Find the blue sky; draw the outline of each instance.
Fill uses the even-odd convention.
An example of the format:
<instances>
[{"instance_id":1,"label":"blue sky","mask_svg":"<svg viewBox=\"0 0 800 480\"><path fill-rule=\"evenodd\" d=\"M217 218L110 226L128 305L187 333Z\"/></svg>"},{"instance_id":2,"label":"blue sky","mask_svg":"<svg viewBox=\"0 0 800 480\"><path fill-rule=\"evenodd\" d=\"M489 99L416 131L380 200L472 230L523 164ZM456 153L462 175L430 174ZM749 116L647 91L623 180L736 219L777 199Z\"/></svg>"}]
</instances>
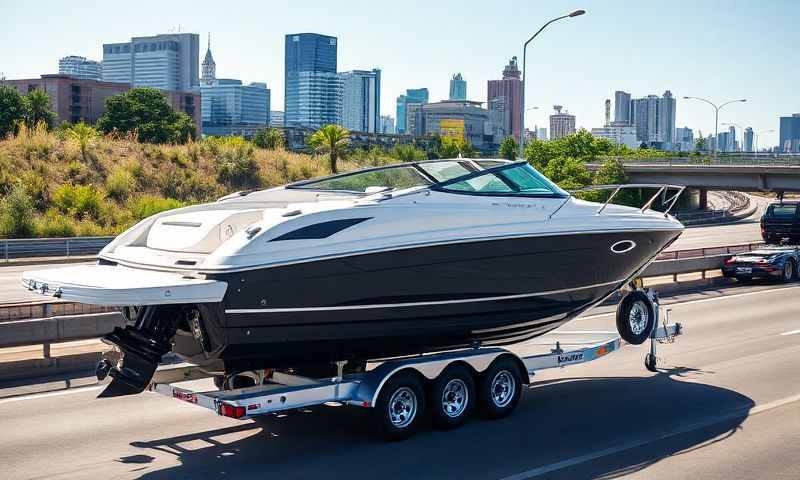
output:
<instances>
[{"instance_id":1,"label":"blue sky","mask_svg":"<svg viewBox=\"0 0 800 480\"><path fill-rule=\"evenodd\" d=\"M447 97L451 74L461 71L468 83L468 98L486 102L486 80L497 78L512 54L521 57L521 45L544 21L579 8L587 10L586 15L553 24L529 46L527 104L541 109L527 112L527 126L545 124L553 104L560 104L577 116L577 125L589 128L603 124L603 102L619 88L639 97L671 90L678 99L676 124L713 132L713 110L705 104L681 99L682 95L701 96L720 102L735 98L748 98L748 103L727 106L721 113L721 122L733 122L759 130L778 129L778 116L800 112L800 65L798 61L800 0L709 0L695 1L575 0L484 2L450 1L292 1L152 1L120 2L39 0L35 2L0 0L0 70L8 78L26 78L57 71L57 59L70 53L100 59L102 42L126 41L132 36L163 33L176 28L201 34L201 57L210 30L218 76L267 82L272 91L273 109L283 109L283 40L286 33L311 31L339 37L339 70L382 68L382 112L394 114L395 97L407 88L429 87L433 101ZM778 134L763 134L759 145L775 144Z\"/></svg>"}]
</instances>

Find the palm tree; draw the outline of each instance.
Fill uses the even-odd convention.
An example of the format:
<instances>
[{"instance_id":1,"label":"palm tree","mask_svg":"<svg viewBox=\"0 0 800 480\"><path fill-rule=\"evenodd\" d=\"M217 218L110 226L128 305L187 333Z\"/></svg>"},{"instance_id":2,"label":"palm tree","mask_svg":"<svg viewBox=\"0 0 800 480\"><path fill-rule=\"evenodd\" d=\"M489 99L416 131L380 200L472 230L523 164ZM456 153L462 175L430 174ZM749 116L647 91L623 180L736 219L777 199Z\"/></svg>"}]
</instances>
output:
<instances>
[{"instance_id":1,"label":"palm tree","mask_svg":"<svg viewBox=\"0 0 800 480\"><path fill-rule=\"evenodd\" d=\"M330 160L330 169L332 173L337 173L337 159L342 156L350 140L350 132L346 129L338 125L332 124L322 127L311 135L308 140L308 144L318 153L328 153Z\"/></svg>"},{"instance_id":2,"label":"palm tree","mask_svg":"<svg viewBox=\"0 0 800 480\"><path fill-rule=\"evenodd\" d=\"M29 129L35 128L39 123L43 123L49 131L55 121L55 115L52 110L48 94L42 90L37 88L32 91L23 97L25 109L25 121Z\"/></svg>"},{"instance_id":3,"label":"palm tree","mask_svg":"<svg viewBox=\"0 0 800 480\"><path fill-rule=\"evenodd\" d=\"M83 159L85 160L87 149L93 144L94 140L98 135L98 132L91 126L83 122L79 122L79 123L72 125L67 131L68 138L78 145Z\"/></svg>"}]
</instances>

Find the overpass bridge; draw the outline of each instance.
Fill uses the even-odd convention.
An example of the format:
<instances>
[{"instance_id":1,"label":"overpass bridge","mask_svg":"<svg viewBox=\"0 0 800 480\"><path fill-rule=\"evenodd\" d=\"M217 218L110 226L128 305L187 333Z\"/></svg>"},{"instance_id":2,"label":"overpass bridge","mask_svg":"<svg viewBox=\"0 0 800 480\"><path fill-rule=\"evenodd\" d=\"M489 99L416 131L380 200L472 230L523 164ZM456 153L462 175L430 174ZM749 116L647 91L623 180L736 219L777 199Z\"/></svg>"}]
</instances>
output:
<instances>
[{"instance_id":1,"label":"overpass bridge","mask_svg":"<svg viewBox=\"0 0 800 480\"><path fill-rule=\"evenodd\" d=\"M660 183L684 185L700 191L700 207L704 207L708 190L789 192L800 192L800 156L781 156L779 157L728 158L722 157L716 160L706 159L698 160L691 157L645 159L621 159L624 170L631 183ZM587 168L591 171L596 171L601 163L588 163Z\"/></svg>"}]
</instances>

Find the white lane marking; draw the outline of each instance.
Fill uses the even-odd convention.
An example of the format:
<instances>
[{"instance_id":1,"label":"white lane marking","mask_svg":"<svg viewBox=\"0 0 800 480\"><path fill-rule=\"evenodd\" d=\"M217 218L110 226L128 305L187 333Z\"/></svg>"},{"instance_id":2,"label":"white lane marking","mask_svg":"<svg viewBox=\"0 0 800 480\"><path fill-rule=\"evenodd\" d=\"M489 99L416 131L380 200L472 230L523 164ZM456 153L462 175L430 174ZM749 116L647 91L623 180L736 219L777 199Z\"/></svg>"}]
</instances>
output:
<instances>
[{"instance_id":1,"label":"white lane marking","mask_svg":"<svg viewBox=\"0 0 800 480\"><path fill-rule=\"evenodd\" d=\"M748 292L729 294L725 294L710 298L706 298L687 300L661 304L662 307L670 307L675 305L679 305L699 303L722 300L727 299L761 294L767 293L780 292L786 290L800 288L800 284L795 286L780 287L763 290ZM617 312L611 311L613 312L600 313L583 316L579 316L576 320L597 318L605 316L613 315Z\"/></svg>"},{"instance_id":2,"label":"white lane marking","mask_svg":"<svg viewBox=\"0 0 800 480\"><path fill-rule=\"evenodd\" d=\"M676 436L694 431L744 415L748 417L774 409L800 400L800 394L791 396L756 406L748 410L742 409L733 411L708 419L688 425L649 439L639 439L620 445L600 450L551 464L532 469L502 478L501 480L524 480L612 455L653 443Z\"/></svg>"},{"instance_id":3,"label":"white lane marking","mask_svg":"<svg viewBox=\"0 0 800 480\"><path fill-rule=\"evenodd\" d=\"M105 385L100 385L96 386L92 386L71 388L52 392L27 394L3 399L0 399L0 404L12 403L27 400L32 400L50 397L60 396L92 391L104 389Z\"/></svg>"},{"instance_id":4,"label":"white lane marking","mask_svg":"<svg viewBox=\"0 0 800 480\"><path fill-rule=\"evenodd\" d=\"M800 334L800 330L794 330L792 331L784 332L779 335L781 336L786 336L796 334Z\"/></svg>"}]
</instances>

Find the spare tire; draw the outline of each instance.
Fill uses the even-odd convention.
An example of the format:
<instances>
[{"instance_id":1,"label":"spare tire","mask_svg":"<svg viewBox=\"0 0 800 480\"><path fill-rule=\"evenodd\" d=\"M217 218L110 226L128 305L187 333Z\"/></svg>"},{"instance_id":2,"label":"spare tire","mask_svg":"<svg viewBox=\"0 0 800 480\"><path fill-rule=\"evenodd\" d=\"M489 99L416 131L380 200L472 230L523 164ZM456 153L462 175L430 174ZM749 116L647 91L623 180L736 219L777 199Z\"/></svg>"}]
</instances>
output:
<instances>
[{"instance_id":1,"label":"spare tire","mask_svg":"<svg viewBox=\"0 0 800 480\"><path fill-rule=\"evenodd\" d=\"M636 290L626 295L618 306L616 320L618 331L622 339L631 344L638 345L646 341L653 330L656 321L653 303L643 291Z\"/></svg>"}]
</instances>

